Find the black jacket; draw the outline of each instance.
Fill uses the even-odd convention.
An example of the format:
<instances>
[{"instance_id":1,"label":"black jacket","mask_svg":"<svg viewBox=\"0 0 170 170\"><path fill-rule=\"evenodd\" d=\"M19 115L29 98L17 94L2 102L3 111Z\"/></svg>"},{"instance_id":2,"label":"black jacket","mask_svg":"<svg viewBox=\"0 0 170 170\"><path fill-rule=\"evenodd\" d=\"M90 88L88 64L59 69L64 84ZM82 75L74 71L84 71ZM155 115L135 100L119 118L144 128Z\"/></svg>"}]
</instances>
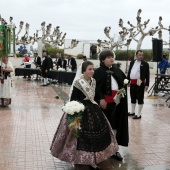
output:
<instances>
[{"instance_id":1,"label":"black jacket","mask_svg":"<svg viewBox=\"0 0 170 170\"><path fill-rule=\"evenodd\" d=\"M150 76L149 64L145 61L141 61L140 70L140 78L141 80L145 80L145 86L149 86ZM136 60L133 61L132 62L131 60L130 65L127 77L128 77L129 81L130 79L131 70Z\"/></svg>"},{"instance_id":2,"label":"black jacket","mask_svg":"<svg viewBox=\"0 0 170 170\"><path fill-rule=\"evenodd\" d=\"M34 59L34 61L36 65L36 67L42 66L41 65L41 57L38 56L36 61L36 59Z\"/></svg>"},{"instance_id":3,"label":"black jacket","mask_svg":"<svg viewBox=\"0 0 170 170\"><path fill-rule=\"evenodd\" d=\"M75 58L73 58L72 56L70 60L68 60L68 67L70 63L72 67L71 68L72 71L76 70L77 69L77 64ZM71 60L71 61L70 60Z\"/></svg>"},{"instance_id":4,"label":"black jacket","mask_svg":"<svg viewBox=\"0 0 170 170\"><path fill-rule=\"evenodd\" d=\"M62 59L58 60L57 65L57 67L60 67L65 69L66 71L67 61L65 60L63 60L63 64L62 65L62 60L60 60Z\"/></svg>"},{"instance_id":5,"label":"black jacket","mask_svg":"<svg viewBox=\"0 0 170 170\"><path fill-rule=\"evenodd\" d=\"M43 71L47 70L48 71L51 69L52 65L52 61L50 60L53 60L49 57L45 57L45 58L42 63L41 70Z\"/></svg>"},{"instance_id":6,"label":"black jacket","mask_svg":"<svg viewBox=\"0 0 170 170\"><path fill-rule=\"evenodd\" d=\"M112 66L113 67L109 69L109 68L103 65L96 69L93 76L96 81L96 82L95 101L99 103L99 100L104 99L104 95L106 94L111 96L112 95L111 82L111 76L113 76L117 82L119 87L119 89L124 88L127 90L127 88L124 84L124 79L126 79L126 77L124 73L119 68ZM116 121L118 122L119 126L117 130L117 134L116 137L118 144L124 146L128 146L129 141L128 124L128 111L127 96L126 94L124 98L121 98L120 102L116 107L114 114L116 114ZM113 120L109 120L110 122Z\"/></svg>"}]
</instances>

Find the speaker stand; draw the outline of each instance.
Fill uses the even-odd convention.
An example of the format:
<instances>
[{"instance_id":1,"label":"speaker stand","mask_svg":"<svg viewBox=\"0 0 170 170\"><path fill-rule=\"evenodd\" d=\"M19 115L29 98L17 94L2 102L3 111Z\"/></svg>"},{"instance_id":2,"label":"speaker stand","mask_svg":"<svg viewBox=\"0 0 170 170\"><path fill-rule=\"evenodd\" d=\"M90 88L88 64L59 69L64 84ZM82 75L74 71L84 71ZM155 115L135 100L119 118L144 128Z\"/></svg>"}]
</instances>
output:
<instances>
[{"instance_id":1,"label":"speaker stand","mask_svg":"<svg viewBox=\"0 0 170 170\"><path fill-rule=\"evenodd\" d=\"M158 91L158 83L159 85L158 80L158 60L157 63L157 69L156 74L155 81L151 88L150 88L148 92L149 94L151 90L151 94L149 96L156 96L156 94ZM153 94L154 95L152 95L152 94Z\"/></svg>"}]
</instances>

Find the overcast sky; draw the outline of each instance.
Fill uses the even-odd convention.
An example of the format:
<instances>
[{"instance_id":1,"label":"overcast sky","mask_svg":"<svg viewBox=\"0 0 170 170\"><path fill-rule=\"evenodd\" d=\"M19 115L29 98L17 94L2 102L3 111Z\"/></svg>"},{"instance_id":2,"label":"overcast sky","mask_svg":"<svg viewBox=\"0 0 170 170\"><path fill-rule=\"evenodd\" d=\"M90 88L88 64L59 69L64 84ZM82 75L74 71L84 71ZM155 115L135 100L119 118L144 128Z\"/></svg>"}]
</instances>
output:
<instances>
[{"instance_id":1,"label":"overcast sky","mask_svg":"<svg viewBox=\"0 0 170 170\"><path fill-rule=\"evenodd\" d=\"M30 36L37 30L41 28L41 23L45 20L46 24L51 23L53 27L60 26L61 31L67 33L66 39L74 39L95 40L99 39L108 40L103 31L105 26L112 26L111 35L117 37L120 30L118 23L120 18L124 19L124 24L126 27L128 19L131 23L136 24L136 16L138 9L142 8L142 12L141 16L143 21L150 19L150 22L147 29L157 26L159 16L163 16L163 25L167 28L170 24L170 0L130 0L65 0L29 0L25 1L21 0L5 0L1 1L0 8L0 13L3 18L7 21L9 21L9 17L12 16L13 20L17 27L19 26L19 22L22 21L26 22L30 24ZM152 48L152 37L147 37L144 41L142 47L144 49ZM169 41L169 36L168 32L163 31L163 37L165 41ZM131 49L135 49L137 44L133 41L130 46ZM155 34L154 38L157 38L157 34ZM23 29L22 33L23 35L25 31ZM166 45L164 48L168 48Z\"/></svg>"}]
</instances>

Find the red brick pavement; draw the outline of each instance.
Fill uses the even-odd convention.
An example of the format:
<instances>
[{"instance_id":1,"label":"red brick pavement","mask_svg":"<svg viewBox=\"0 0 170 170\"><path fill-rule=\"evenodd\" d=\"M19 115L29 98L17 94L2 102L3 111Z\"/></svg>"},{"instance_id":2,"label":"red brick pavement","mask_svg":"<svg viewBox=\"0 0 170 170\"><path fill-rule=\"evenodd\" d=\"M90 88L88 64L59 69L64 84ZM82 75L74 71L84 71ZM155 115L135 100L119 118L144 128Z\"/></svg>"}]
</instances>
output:
<instances>
[{"instance_id":1,"label":"red brick pavement","mask_svg":"<svg viewBox=\"0 0 170 170\"><path fill-rule=\"evenodd\" d=\"M72 170L74 169L72 165L61 161L51 156L49 148L54 134L62 114L61 107L68 98L69 87L63 86L52 86L44 87L40 86L40 82L23 80L20 78L15 80L14 78L12 92L12 104L7 108L0 108L0 170ZM101 164L103 170L119 169L122 170L136 170L144 169L163 170L170 169L170 110L165 103L165 98L161 97L158 99L149 99L145 98L145 103L141 120L134 120L129 117L129 123L130 143L128 148L121 148L120 151L124 158L123 162L120 162L110 159ZM59 95L60 99L55 99L56 95Z\"/></svg>"}]
</instances>

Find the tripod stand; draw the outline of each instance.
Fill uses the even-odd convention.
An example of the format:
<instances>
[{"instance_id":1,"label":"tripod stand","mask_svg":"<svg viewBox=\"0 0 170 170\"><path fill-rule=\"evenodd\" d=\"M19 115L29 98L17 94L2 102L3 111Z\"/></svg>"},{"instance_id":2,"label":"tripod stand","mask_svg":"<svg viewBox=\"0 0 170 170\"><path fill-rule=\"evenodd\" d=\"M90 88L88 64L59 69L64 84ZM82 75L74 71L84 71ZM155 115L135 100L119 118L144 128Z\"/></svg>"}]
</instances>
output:
<instances>
[{"instance_id":1,"label":"tripod stand","mask_svg":"<svg viewBox=\"0 0 170 170\"><path fill-rule=\"evenodd\" d=\"M159 85L158 78L158 60L157 63L157 68L155 80L154 84L152 86L148 91L149 94L151 90L151 94L148 96L156 96L156 94L158 91L158 83ZM155 95L152 95L153 94Z\"/></svg>"}]
</instances>

